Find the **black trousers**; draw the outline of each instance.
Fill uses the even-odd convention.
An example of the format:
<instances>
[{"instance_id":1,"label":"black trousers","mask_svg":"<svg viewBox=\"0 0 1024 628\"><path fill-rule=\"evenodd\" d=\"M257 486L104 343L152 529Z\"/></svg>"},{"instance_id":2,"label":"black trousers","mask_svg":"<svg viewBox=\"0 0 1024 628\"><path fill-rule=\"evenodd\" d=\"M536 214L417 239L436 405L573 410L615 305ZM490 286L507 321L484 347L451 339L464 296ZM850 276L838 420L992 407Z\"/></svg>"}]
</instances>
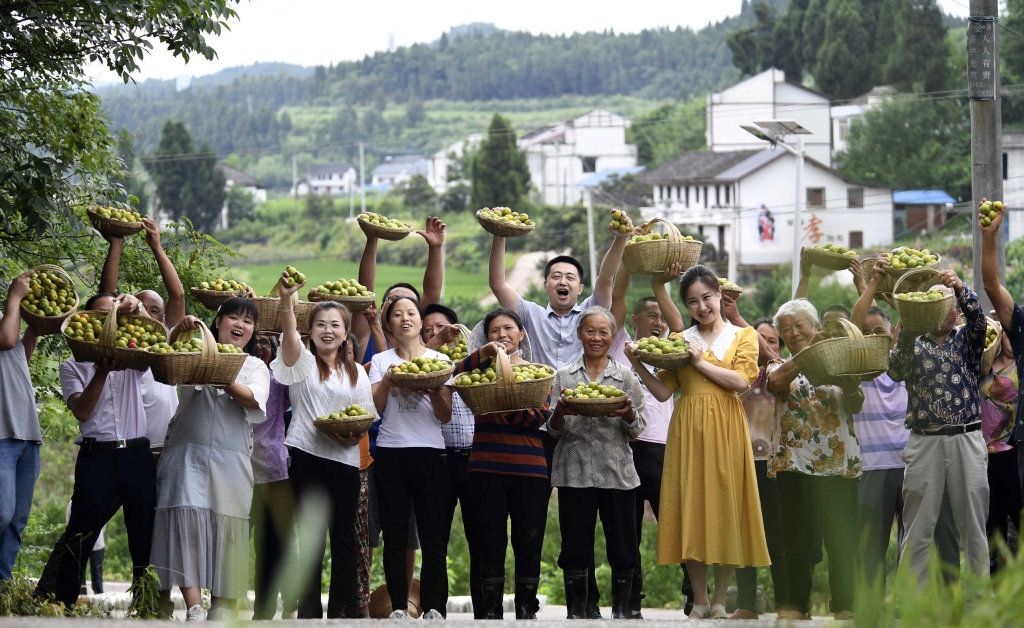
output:
<instances>
[{"instance_id":1,"label":"black trousers","mask_svg":"<svg viewBox=\"0 0 1024 628\"><path fill-rule=\"evenodd\" d=\"M156 473L154 459L147 444L123 449L81 448L76 463L71 513L66 529L56 543L39 579L35 593L36 597L52 594L69 609L74 604L80 592L80 584L85 565L100 530L122 506L133 568L133 579L141 578L150 562L156 495Z\"/></svg>"},{"instance_id":2,"label":"black trousers","mask_svg":"<svg viewBox=\"0 0 1024 628\"><path fill-rule=\"evenodd\" d=\"M998 533L1004 541L1008 539L1011 522L1020 531L1022 505L1020 479L1019 481L1017 451L1008 451L989 454L987 471L990 490L989 512L986 524L986 529L990 544L990 553L992 557L989 568L994 573L1001 567L997 546L992 542ZM1017 548L1010 547L1011 551Z\"/></svg>"},{"instance_id":3,"label":"black trousers","mask_svg":"<svg viewBox=\"0 0 1024 628\"><path fill-rule=\"evenodd\" d=\"M105 547L97 550L92 551L88 559L89 565L89 569L91 576L92 590L94 594L103 593L103 563L105 552ZM85 594L87 581L84 569L81 578L81 594Z\"/></svg>"},{"instance_id":4,"label":"black trousers","mask_svg":"<svg viewBox=\"0 0 1024 628\"><path fill-rule=\"evenodd\" d=\"M771 564L771 572L776 601L787 599L787 592L784 565L784 555L778 491L775 481L767 476L767 460L755 460L755 470L757 479L762 517ZM757 567L743 567L736 570L738 595L737 607L756 612Z\"/></svg>"},{"instance_id":5,"label":"black trousers","mask_svg":"<svg viewBox=\"0 0 1024 628\"><path fill-rule=\"evenodd\" d=\"M637 563L635 520L635 490L558 487L559 521L562 544L558 564L563 571L586 569L593 558L597 515L600 515L605 535L607 556L611 568L615 571L634 569Z\"/></svg>"},{"instance_id":6,"label":"black trousers","mask_svg":"<svg viewBox=\"0 0 1024 628\"><path fill-rule=\"evenodd\" d=\"M299 592L298 618L323 618L323 613L320 592L322 562L326 547L326 536L329 531L331 547L331 574L327 618L354 618L358 616L357 572L358 552L356 544L355 523L360 485L359 468L309 454L297 449L293 449L290 477L296 500L296 512L301 516L305 508L319 500L328 505L326 527L309 531L309 537L299 534L299 563L309 570ZM295 528L300 531L309 526L307 521L296 521Z\"/></svg>"},{"instance_id":7,"label":"black trousers","mask_svg":"<svg viewBox=\"0 0 1024 628\"><path fill-rule=\"evenodd\" d=\"M550 488L550 481L545 478L517 476L478 472L470 473L470 486L473 500L480 558L479 567L481 578L503 578L505 574L505 557L509 538L508 527L511 519L511 541L514 554L516 578L539 578Z\"/></svg>"},{"instance_id":8,"label":"black trousers","mask_svg":"<svg viewBox=\"0 0 1024 628\"><path fill-rule=\"evenodd\" d=\"M281 571L288 555L294 551L291 533L294 501L292 485L288 479L281 481L255 484L250 515L250 525L253 534L254 556L254 620L272 619L276 612L279 592L286 613L296 609L297 598L293 588L288 586Z\"/></svg>"},{"instance_id":9,"label":"black trousers","mask_svg":"<svg viewBox=\"0 0 1024 628\"><path fill-rule=\"evenodd\" d=\"M463 527L468 546L470 562L469 576L471 597L475 618L481 620L484 607L479 567L479 555L477 534L474 515L473 496L470 486L468 467L471 449L446 448L449 481L446 508L446 528L450 536L457 504L461 504Z\"/></svg>"},{"instance_id":10,"label":"black trousers","mask_svg":"<svg viewBox=\"0 0 1024 628\"><path fill-rule=\"evenodd\" d=\"M386 582L393 609L406 609L408 602L407 562L406 556L410 508L415 512L422 555L420 600L422 611L435 610L446 616L448 589L446 558L450 528L445 528L449 478L447 467L447 456L444 450L428 448L390 448L377 445L374 464L384 545L383 562Z\"/></svg>"}]
</instances>

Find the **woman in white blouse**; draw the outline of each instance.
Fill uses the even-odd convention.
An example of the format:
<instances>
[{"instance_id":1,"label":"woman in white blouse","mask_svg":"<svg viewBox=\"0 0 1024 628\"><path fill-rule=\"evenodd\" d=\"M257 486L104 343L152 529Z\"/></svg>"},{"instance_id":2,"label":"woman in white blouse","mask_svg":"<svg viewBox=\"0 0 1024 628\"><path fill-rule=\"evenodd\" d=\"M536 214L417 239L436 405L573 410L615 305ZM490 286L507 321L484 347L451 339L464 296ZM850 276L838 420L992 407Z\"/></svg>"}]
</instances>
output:
<instances>
[{"instance_id":1,"label":"woman in white blouse","mask_svg":"<svg viewBox=\"0 0 1024 628\"><path fill-rule=\"evenodd\" d=\"M327 436L316 430L313 420L355 404L376 415L370 383L365 370L355 363L346 348L351 317L345 305L330 301L319 303L310 314L309 348L303 346L294 315L291 297L303 284L287 286L284 275L280 283L279 318L283 332L280 350L270 367L278 381L288 386L293 415L285 440L293 453L289 475L295 494L298 529L310 534L299 539L299 563L307 570L299 585L298 618L321 618L323 614L320 596L321 566L329 529L331 546L331 576L327 618L354 618L358 616L357 579L357 553L355 529L360 480L359 434ZM307 509L317 503L327 503L326 519ZM320 529L310 530L309 522L320 520L325 524Z\"/></svg>"}]
</instances>

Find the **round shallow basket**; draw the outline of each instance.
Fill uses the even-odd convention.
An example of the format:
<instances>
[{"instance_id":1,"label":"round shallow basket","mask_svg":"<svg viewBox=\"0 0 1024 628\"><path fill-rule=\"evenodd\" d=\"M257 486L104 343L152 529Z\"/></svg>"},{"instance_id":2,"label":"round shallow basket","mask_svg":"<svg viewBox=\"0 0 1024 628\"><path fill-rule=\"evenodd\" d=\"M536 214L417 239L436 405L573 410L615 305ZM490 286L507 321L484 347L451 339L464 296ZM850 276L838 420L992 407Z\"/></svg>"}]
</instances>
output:
<instances>
[{"instance_id":1,"label":"round shallow basket","mask_svg":"<svg viewBox=\"0 0 1024 628\"><path fill-rule=\"evenodd\" d=\"M697 240L685 240L673 223L659 217L654 219L642 227L644 233L649 233L656 222L664 225L667 232L665 239L627 243L623 251L622 264L629 273L655 275L665 271L673 262L678 262L684 271L698 263L703 243Z\"/></svg>"},{"instance_id":2,"label":"round shallow basket","mask_svg":"<svg viewBox=\"0 0 1024 628\"><path fill-rule=\"evenodd\" d=\"M515 223L507 221L500 220L481 214L482 210L478 210L475 215L478 222L484 230L496 236L505 237L514 237L526 235L535 229L535 224L529 224Z\"/></svg>"},{"instance_id":3,"label":"round shallow basket","mask_svg":"<svg viewBox=\"0 0 1024 628\"><path fill-rule=\"evenodd\" d=\"M372 306L375 302L375 292L365 296L355 295L337 295L317 292L314 296L312 292L309 297L314 306L316 301L333 301L344 304L348 308L350 312L356 312L364 310Z\"/></svg>"},{"instance_id":4,"label":"round shallow basket","mask_svg":"<svg viewBox=\"0 0 1024 628\"><path fill-rule=\"evenodd\" d=\"M314 425L319 432L328 435L338 435L345 436L362 434L368 431L375 419L374 416L368 414L353 417L347 416L340 419L331 419L323 417L314 420Z\"/></svg>"},{"instance_id":5,"label":"round shallow basket","mask_svg":"<svg viewBox=\"0 0 1024 628\"><path fill-rule=\"evenodd\" d=\"M495 382L465 386L456 384L452 386L476 416L497 412L506 412L528 408L542 408L550 395L554 372L550 366L533 364L542 367L549 373L548 377L517 382L508 357L504 352L500 352L494 362L497 377Z\"/></svg>"},{"instance_id":6,"label":"round shallow basket","mask_svg":"<svg viewBox=\"0 0 1024 628\"><path fill-rule=\"evenodd\" d=\"M81 340L67 334L67 330L72 321L70 316L62 322L60 330L76 361L81 362L97 362L104 358L112 357L112 351L107 347L100 344L99 337L94 341ZM109 313L104 311L87 310L76 313L81 316L88 316L90 320L98 317L104 321Z\"/></svg>"},{"instance_id":7,"label":"round shallow basket","mask_svg":"<svg viewBox=\"0 0 1024 628\"><path fill-rule=\"evenodd\" d=\"M889 350L891 342L891 337L881 335L863 336L859 329L849 321L839 318L830 329L841 336L823 340L810 345L794 356L799 369L814 386L830 385L836 383L836 378L843 376L855 376L862 380L872 379L888 369Z\"/></svg>"},{"instance_id":8,"label":"round shallow basket","mask_svg":"<svg viewBox=\"0 0 1024 628\"><path fill-rule=\"evenodd\" d=\"M691 359L689 353L685 351L676 353L656 353L638 350L636 353L638 360L649 365L654 366L660 369L677 369L689 363Z\"/></svg>"},{"instance_id":9,"label":"round shallow basket","mask_svg":"<svg viewBox=\"0 0 1024 628\"><path fill-rule=\"evenodd\" d=\"M743 293L743 288L729 288L731 289L722 288L722 295L728 296L734 300L738 300Z\"/></svg>"},{"instance_id":10,"label":"round shallow basket","mask_svg":"<svg viewBox=\"0 0 1024 628\"><path fill-rule=\"evenodd\" d=\"M876 291L876 295L892 294L895 283L895 276L887 270L885 278L879 283ZM866 257L861 261L863 278L866 284L870 283L873 277L873 268L876 260L876 256Z\"/></svg>"},{"instance_id":11,"label":"round shallow basket","mask_svg":"<svg viewBox=\"0 0 1024 628\"><path fill-rule=\"evenodd\" d=\"M160 331L166 339L169 333L163 323L142 315L118 313L116 317L108 317L104 324L104 332L100 342L107 342L109 327L112 350L112 358L130 369L143 371L149 368L154 354L151 354L143 348L133 349L124 348L116 346L116 332L118 325L117 319L127 319L128 323L139 325L152 325L155 331ZM115 310L118 305L115 301Z\"/></svg>"},{"instance_id":12,"label":"round shallow basket","mask_svg":"<svg viewBox=\"0 0 1024 628\"><path fill-rule=\"evenodd\" d=\"M893 291L896 309L899 314L902 328L917 335L940 330L945 323L947 317L954 304L954 297L951 293L933 301L911 301L899 298L901 294L917 291L924 291L939 281L939 274L932 269L917 268L905 273L896 281Z\"/></svg>"},{"instance_id":13,"label":"round shallow basket","mask_svg":"<svg viewBox=\"0 0 1024 628\"><path fill-rule=\"evenodd\" d=\"M281 302L279 297L254 297L250 299L257 308L258 314L255 332L272 332L279 333L283 331L281 326L280 317ZM300 334L309 332L310 316L316 303L296 299L293 294L292 307L296 321L296 327Z\"/></svg>"},{"instance_id":14,"label":"round shallow basket","mask_svg":"<svg viewBox=\"0 0 1024 628\"><path fill-rule=\"evenodd\" d=\"M1001 340L1000 335L1002 332L1002 327L1000 322L990 317L987 317L988 327L994 328L997 332L996 336L991 345L987 346L984 350L982 356L982 375L987 374L991 369L995 358L998 354L1001 346Z\"/></svg>"},{"instance_id":15,"label":"round shallow basket","mask_svg":"<svg viewBox=\"0 0 1024 628\"><path fill-rule=\"evenodd\" d=\"M97 213L96 208L91 207L87 209L87 215L93 227L103 235L124 237L137 233L143 229L143 222L128 222L104 217Z\"/></svg>"},{"instance_id":16,"label":"round shallow basket","mask_svg":"<svg viewBox=\"0 0 1024 628\"><path fill-rule=\"evenodd\" d=\"M413 227L406 224L403 228L392 228L384 227L370 223L368 220L363 219L361 214L356 221L365 235L391 241L397 241L403 239L413 232Z\"/></svg>"},{"instance_id":17,"label":"round shallow basket","mask_svg":"<svg viewBox=\"0 0 1024 628\"><path fill-rule=\"evenodd\" d=\"M54 316L42 316L29 311L25 307L24 302L22 302L20 310L22 317L38 336L57 334L61 332L63 322L76 312L80 301L75 291L73 279L61 268L53 265L45 264L31 268L37 272L53 273L58 276L67 286L74 298L74 304L70 310L62 314Z\"/></svg>"},{"instance_id":18,"label":"round shallow basket","mask_svg":"<svg viewBox=\"0 0 1024 628\"><path fill-rule=\"evenodd\" d=\"M197 287L192 287L191 292L194 297L209 310L216 311L224 302L233 297L240 296L244 294L242 290L232 290L222 291L206 289L202 289Z\"/></svg>"},{"instance_id":19,"label":"round shallow basket","mask_svg":"<svg viewBox=\"0 0 1024 628\"><path fill-rule=\"evenodd\" d=\"M845 255L814 247L805 247L804 250L808 258L813 265L832 270L839 271L848 269L851 261L858 258L856 254L850 255Z\"/></svg>"},{"instance_id":20,"label":"round shallow basket","mask_svg":"<svg viewBox=\"0 0 1024 628\"><path fill-rule=\"evenodd\" d=\"M933 270L939 267L941 261L941 257L937 253L935 262L914 268L894 268L890 265L886 266L886 272L894 278L894 281L899 278L913 271L924 270Z\"/></svg>"},{"instance_id":21,"label":"round shallow basket","mask_svg":"<svg viewBox=\"0 0 1024 628\"><path fill-rule=\"evenodd\" d=\"M600 417L605 416L623 407L628 400L628 396L624 396L601 399L566 399L565 403L571 414L592 417Z\"/></svg>"},{"instance_id":22,"label":"round shallow basket","mask_svg":"<svg viewBox=\"0 0 1024 628\"><path fill-rule=\"evenodd\" d=\"M416 374L396 373L392 372L390 375L391 380L394 385L407 390L419 391L424 390L430 390L441 386L449 379L454 370L454 364L443 370Z\"/></svg>"}]
</instances>

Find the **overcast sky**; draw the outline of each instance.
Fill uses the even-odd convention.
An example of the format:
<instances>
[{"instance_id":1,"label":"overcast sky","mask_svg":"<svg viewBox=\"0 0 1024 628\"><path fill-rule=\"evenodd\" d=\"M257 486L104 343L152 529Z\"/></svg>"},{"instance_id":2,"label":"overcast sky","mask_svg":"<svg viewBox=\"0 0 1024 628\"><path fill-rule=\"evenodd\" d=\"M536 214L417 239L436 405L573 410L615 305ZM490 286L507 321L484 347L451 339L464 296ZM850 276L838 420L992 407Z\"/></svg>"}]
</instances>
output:
<instances>
[{"instance_id":1,"label":"overcast sky","mask_svg":"<svg viewBox=\"0 0 1024 628\"><path fill-rule=\"evenodd\" d=\"M436 40L451 27L477 22L491 23L502 29L551 34L612 30L618 33L635 32L648 28L686 26L698 29L739 13L742 0L615 0L593 0L587 3L568 0L518 0L511 2L490 2L486 0L385 0L378 2L343 0L242 0L237 9L239 18L230 22L230 29L211 41L219 56L212 63L196 55L188 64L158 50L144 60L137 80L206 75L227 67L244 66L259 61L280 61L307 66L356 60L380 50ZM938 0L944 12L967 17L969 0ZM98 81L117 79L100 68L90 74Z\"/></svg>"}]
</instances>

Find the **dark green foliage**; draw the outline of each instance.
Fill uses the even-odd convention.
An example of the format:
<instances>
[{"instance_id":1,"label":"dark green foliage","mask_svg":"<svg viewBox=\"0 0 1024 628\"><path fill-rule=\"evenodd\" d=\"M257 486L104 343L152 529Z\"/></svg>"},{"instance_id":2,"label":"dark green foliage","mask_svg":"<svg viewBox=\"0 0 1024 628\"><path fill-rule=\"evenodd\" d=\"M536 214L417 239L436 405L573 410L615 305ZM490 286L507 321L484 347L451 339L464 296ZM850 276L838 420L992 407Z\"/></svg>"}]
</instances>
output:
<instances>
[{"instance_id":1,"label":"dark green foliage","mask_svg":"<svg viewBox=\"0 0 1024 628\"><path fill-rule=\"evenodd\" d=\"M872 68L863 61L870 57L871 35L865 27L859 9L860 0L830 0L826 9L824 37L811 70L819 90L837 99L849 99L869 91L874 85Z\"/></svg>"},{"instance_id":2,"label":"dark green foliage","mask_svg":"<svg viewBox=\"0 0 1024 628\"><path fill-rule=\"evenodd\" d=\"M202 230L212 232L218 224L227 193L225 189L225 174L215 167L218 158L205 141L197 150L190 134L184 123L168 120L164 126L159 147L153 155L142 160L155 185L159 209L168 213L175 221L187 217Z\"/></svg>"},{"instance_id":3,"label":"dark green foliage","mask_svg":"<svg viewBox=\"0 0 1024 628\"><path fill-rule=\"evenodd\" d=\"M902 9L897 14L893 23L897 36L890 52L884 71L887 82L901 91L910 91L918 87L923 87L923 91L930 92L940 91L948 88L950 79L949 66L949 54L945 44L945 28L942 22L942 15L934 0L913 0L902 4Z\"/></svg>"},{"instance_id":4,"label":"dark green foliage","mask_svg":"<svg viewBox=\"0 0 1024 628\"><path fill-rule=\"evenodd\" d=\"M486 138L472 158L470 168L470 206L478 208L500 206L519 208L529 188L530 182L530 175L524 155L518 150L516 136L507 119L495 112L488 129Z\"/></svg>"},{"instance_id":5,"label":"dark green foliage","mask_svg":"<svg viewBox=\"0 0 1024 628\"><path fill-rule=\"evenodd\" d=\"M650 167L658 165L686 150L699 150L705 147L706 106L704 98L694 98L684 103L666 103L644 115L636 117L629 128L627 140L636 144L639 164Z\"/></svg>"},{"instance_id":6,"label":"dark green foliage","mask_svg":"<svg viewBox=\"0 0 1024 628\"><path fill-rule=\"evenodd\" d=\"M423 175L416 174L412 176L409 181L402 184L399 187L403 196L403 200L406 206L415 211L429 211L433 209L437 199L437 194Z\"/></svg>"}]
</instances>

